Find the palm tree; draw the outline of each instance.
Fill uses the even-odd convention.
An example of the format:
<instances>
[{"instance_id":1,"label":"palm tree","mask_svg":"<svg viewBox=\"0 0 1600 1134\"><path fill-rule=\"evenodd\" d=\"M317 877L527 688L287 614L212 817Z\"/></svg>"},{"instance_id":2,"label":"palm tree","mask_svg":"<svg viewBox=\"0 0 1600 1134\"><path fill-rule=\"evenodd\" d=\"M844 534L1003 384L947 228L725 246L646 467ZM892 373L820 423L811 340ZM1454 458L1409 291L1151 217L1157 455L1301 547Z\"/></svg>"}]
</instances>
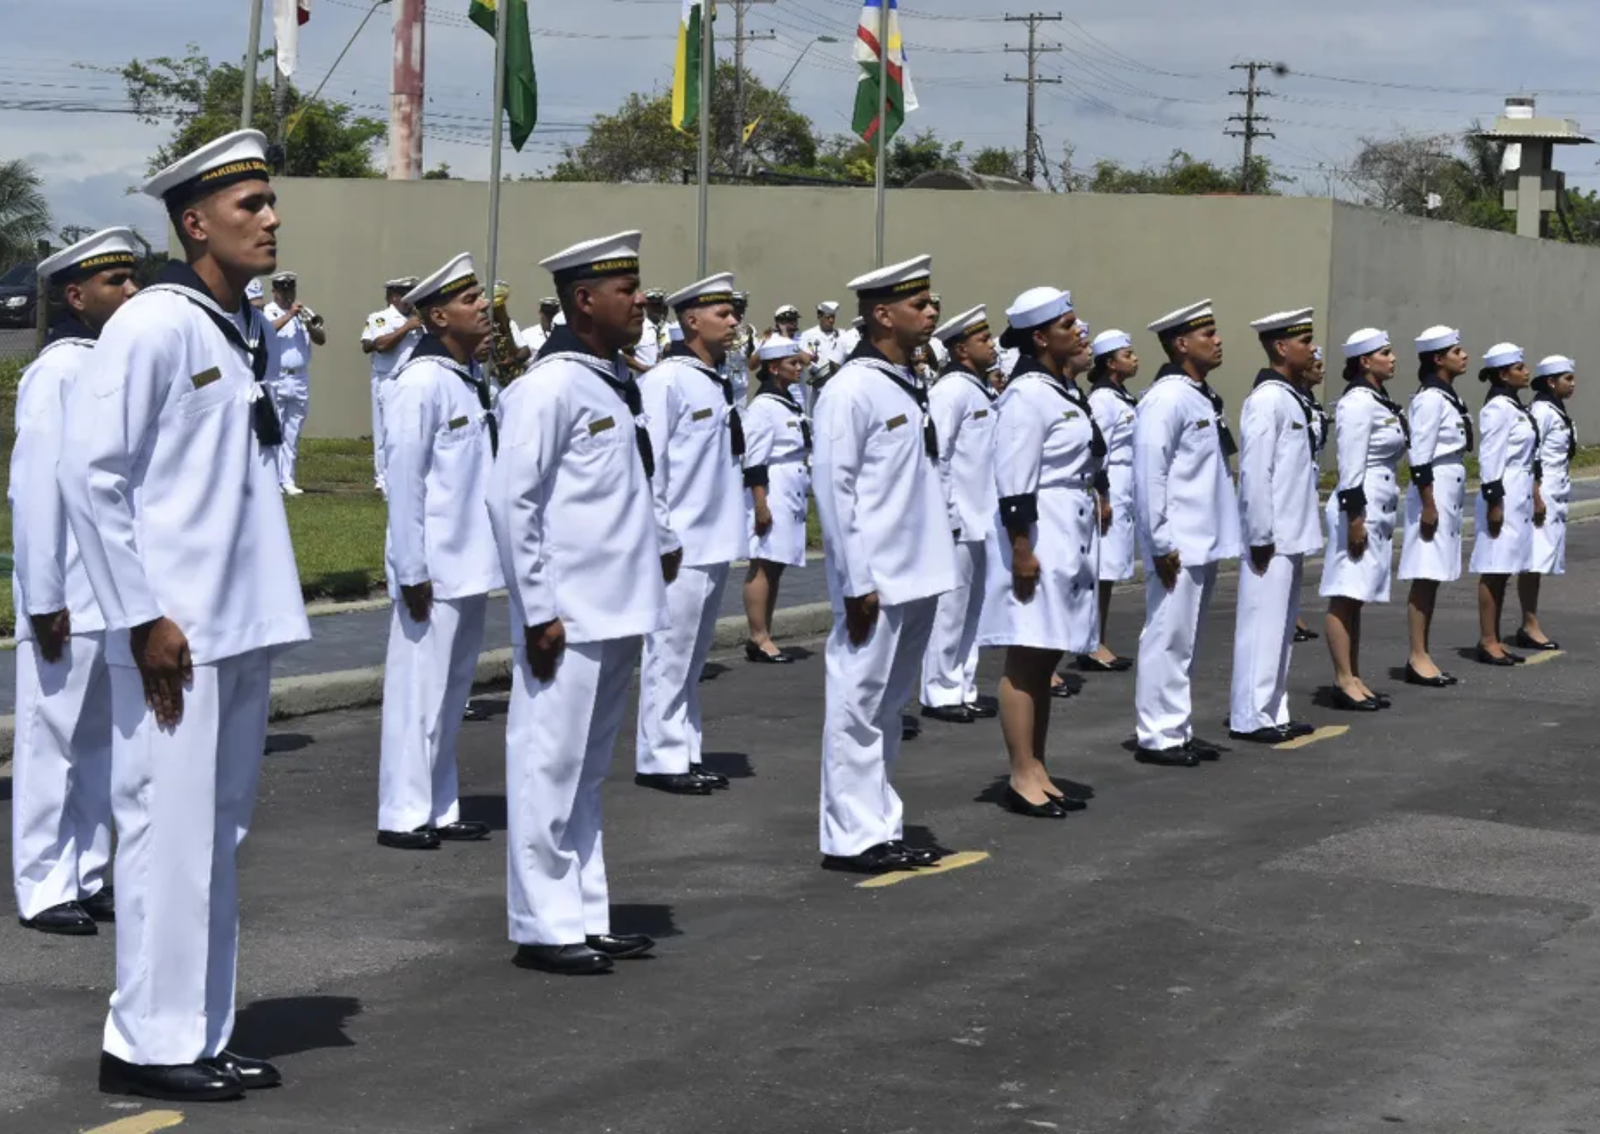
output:
<instances>
[{"instance_id":1,"label":"palm tree","mask_svg":"<svg viewBox=\"0 0 1600 1134\"><path fill-rule=\"evenodd\" d=\"M49 209L41 190L42 180L34 169L21 159L0 162L0 267L31 259L35 254L37 240L49 233Z\"/></svg>"}]
</instances>

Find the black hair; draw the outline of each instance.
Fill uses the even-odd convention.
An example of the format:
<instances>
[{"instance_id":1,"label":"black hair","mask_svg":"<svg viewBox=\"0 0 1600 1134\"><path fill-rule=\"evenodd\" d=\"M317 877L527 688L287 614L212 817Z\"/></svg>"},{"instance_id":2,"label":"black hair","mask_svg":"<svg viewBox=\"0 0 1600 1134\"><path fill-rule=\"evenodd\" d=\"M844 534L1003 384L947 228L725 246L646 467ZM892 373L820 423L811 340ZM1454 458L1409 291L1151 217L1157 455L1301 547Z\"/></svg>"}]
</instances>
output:
<instances>
[{"instance_id":1,"label":"black hair","mask_svg":"<svg viewBox=\"0 0 1600 1134\"><path fill-rule=\"evenodd\" d=\"M1503 384L1503 374L1507 367L1484 367L1479 370L1478 379L1481 383L1486 383L1493 387Z\"/></svg>"},{"instance_id":2,"label":"black hair","mask_svg":"<svg viewBox=\"0 0 1600 1134\"><path fill-rule=\"evenodd\" d=\"M1089 375L1089 380L1093 383L1105 382L1111 377L1110 362L1118 351L1108 351L1095 357Z\"/></svg>"},{"instance_id":3,"label":"black hair","mask_svg":"<svg viewBox=\"0 0 1600 1134\"><path fill-rule=\"evenodd\" d=\"M1347 383L1353 383L1362 380L1361 361L1362 356L1357 356L1346 359L1343 369L1343 380Z\"/></svg>"},{"instance_id":4,"label":"black hair","mask_svg":"<svg viewBox=\"0 0 1600 1134\"><path fill-rule=\"evenodd\" d=\"M1443 357L1452 348L1445 348L1441 350L1423 352L1419 353L1419 362L1418 379L1420 383L1436 378Z\"/></svg>"}]
</instances>

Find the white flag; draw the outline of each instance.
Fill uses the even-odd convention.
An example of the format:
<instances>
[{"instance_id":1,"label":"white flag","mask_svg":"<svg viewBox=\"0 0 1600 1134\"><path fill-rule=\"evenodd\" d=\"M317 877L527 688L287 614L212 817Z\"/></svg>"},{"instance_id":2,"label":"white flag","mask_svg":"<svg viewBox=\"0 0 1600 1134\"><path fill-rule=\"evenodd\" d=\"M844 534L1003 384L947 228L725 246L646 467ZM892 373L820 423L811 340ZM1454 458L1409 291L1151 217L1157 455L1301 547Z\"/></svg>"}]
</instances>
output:
<instances>
[{"instance_id":1,"label":"white flag","mask_svg":"<svg viewBox=\"0 0 1600 1134\"><path fill-rule=\"evenodd\" d=\"M309 21L311 0L274 0L274 32L276 48L276 62L278 70L287 78L292 76L297 66L299 26Z\"/></svg>"}]
</instances>

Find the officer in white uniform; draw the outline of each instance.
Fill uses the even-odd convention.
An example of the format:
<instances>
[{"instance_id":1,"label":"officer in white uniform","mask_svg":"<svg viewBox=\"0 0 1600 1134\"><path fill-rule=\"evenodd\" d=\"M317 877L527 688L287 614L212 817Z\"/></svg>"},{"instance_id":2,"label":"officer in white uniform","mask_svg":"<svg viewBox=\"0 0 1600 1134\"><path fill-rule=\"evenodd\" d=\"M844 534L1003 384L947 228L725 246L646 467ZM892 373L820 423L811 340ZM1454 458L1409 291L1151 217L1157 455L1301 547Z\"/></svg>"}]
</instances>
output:
<instances>
[{"instance_id":1,"label":"officer in white uniform","mask_svg":"<svg viewBox=\"0 0 1600 1134\"><path fill-rule=\"evenodd\" d=\"M733 342L728 346L723 371L732 384L736 404L742 407L749 399L749 364L757 346L756 332L745 320L748 304L748 293L736 291L734 307L738 323Z\"/></svg>"},{"instance_id":2,"label":"officer in white uniform","mask_svg":"<svg viewBox=\"0 0 1600 1134\"><path fill-rule=\"evenodd\" d=\"M732 301L734 277L724 272L670 294L666 303L676 314L685 339L639 383L656 466L651 483L661 548L677 554L681 564L666 589L667 624L644 639L636 746L636 784L678 794L702 794L729 785L726 777L703 767L699 679L714 638L716 621L732 562L745 554L747 546L742 480L745 434L731 381L718 373L738 328Z\"/></svg>"},{"instance_id":3,"label":"officer in white uniform","mask_svg":"<svg viewBox=\"0 0 1600 1134\"><path fill-rule=\"evenodd\" d=\"M1480 639L1475 658L1482 664L1498 666L1516 665L1526 659L1508 653L1500 640L1499 626L1508 576L1529 570L1533 560L1533 531L1548 519L1540 485L1539 438L1536 421L1519 395L1532 381L1521 347L1509 342L1495 345L1486 354L1479 380L1489 384L1489 391L1479 415L1481 489L1476 503L1474 544L1469 566L1479 577Z\"/></svg>"},{"instance_id":4,"label":"officer in white uniform","mask_svg":"<svg viewBox=\"0 0 1600 1134\"><path fill-rule=\"evenodd\" d=\"M929 409L940 441L939 472L950 507L955 543L956 585L938 598L934 625L922 665L922 716L953 723L969 723L978 718L996 716L994 702L979 703L976 680L979 623L987 588L987 541L993 529L997 503L994 458L995 397L984 376L997 350L984 305L967 310L935 330L934 340L944 343L949 364L929 394Z\"/></svg>"},{"instance_id":5,"label":"officer in white uniform","mask_svg":"<svg viewBox=\"0 0 1600 1134\"><path fill-rule=\"evenodd\" d=\"M1219 562L1240 555L1239 510L1228 459L1237 452L1221 396L1205 380L1222 363L1222 345L1209 299L1170 313L1148 326L1158 336L1169 361L1140 401L1135 426L1133 467L1138 530L1146 580L1146 618L1140 637L1136 688L1137 760L1151 764L1188 767L1217 756L1215 748L1195 738L1192 724L1191 675L1200 625L1214 588Z\"/></svg>"},{"instance_id":6,"label":"officer in white uniform","mask_svg":"<svg viewBox=\"0 0 1600 1134\"><path fill-rule=\"evenodd\" d=\"M515 320L511 321L513 342L519 347L527 348L533 356L537 356L552 332L557 318L560 314L560 303L556 297L546 297L539 300L538 323L527 328L520 327Z\"/></svg>"},{"instance_id":7,"label":"officer in white uniform","mask_svg":"<svg viewBox=\"0 0 1600 1134\"><path fill-rule=\"evenodd\" d=\"M461 721L460 708L468 699L482 642L488 593L503 583L484 501L498 438L487 383L472 355L491 333L488 300L470 255L460 254L411 290L403 299L419 311L426 332L396 374L386 396L388 493L386 568L392 613L384 676L377 842L395 849L437 849L441 840L479 840L488 836L487 824L460 820L455 747Z\"/></svg>"},{"instance_id":8,"label":"officer in white uniform","mask_svg":"<svg viewBox=\"0 0 1600 1134\"><path fill-rule=\"evenodd\" d=\"M807 372L810 386L823 383L842 366L847 356L843 334L837 327L838 302L826 301L817 306L817 324L803 333L800 338L800 345L812 359Z\"/></svg>"},{"instance_id":9,"label":"officer in white uniform","mask_svg":"<svg viewBox=\"0 0 1600 1134\"><path fill-rule=\"evenodd\" d=\"M650 289L645 292L646 315L638 343L623 352L623 357L636 375L641 375L656 365L665 352L662 340L667 319L667 295L662 289Z\"/></svg>"},{"instance_id":10,"label":"officer in white uniform","mask_svg":"<svg viewBox=\"0 0 1600 1134\"><path fill-rule=\"evenodd\" d=\"M13 874L19 919L24 927L52 934L94 935L98 922L114 919L114 892L104 879L111 851L111 796L112 707L103 618L70 527L57 478L68 398L81 376L93 370L95 342L103 326L134 292L135 243L131 229L111 228L95 233L41 262L37 269L59 307L43 351L23 373L16 398L16 433L9 478L14 564L12 587L16 626L16 728L12 770Z\"/></svg>"},{"instance_id":11,"label":"officer in white uniform","mask_svg":"<svg viewBox=\"0 0 1600 1134\"><path fill-rule=\"evenodd\" d=\"M1107 446L1106 467L1112 516L1111 528L1100 539L1098 648L1094 653L1078 656L1078 669L1093 672L1125 672L1133 667L1132 659L1116 655L1104 642L1115 583L1134 578L1138 550L1136 535L1133 478L1133 438L1138 400L1126 385L1138 373L1139 359L1128 333L1113 328L1092 337L1089 404Z\"/></svg>"},{"instance_id":12,"label":"officer in white uniform","mask_svg":"<svg viewBox=\"0 0 1600 1134\"><path fill-rule=\"evenodd\" d=\"M864 320L858 316L853 319L849 328L840 334L839 351L847 361L861 344L863 331Z\"/></svg>"},{"instance_id":13,"label":"officer in white uniform","mask_svg":"<svg viewBox=\"0 0 1600 1134\"><path fill-rule=\"evenodd\" d=\"M420 317L404 302L404 295L417 285L417 277L404 277L389 280L385 286L386 308L368 316L361 338L362 351L371 357L371 398L376 490L386 492L384 456L385 430L383 399L387 383L401 364L406 361L422 334Z\"/></svg>"},{"instance_id":14,"label":"officer in white uniform","mask_svg":"<svg viewBox=\"0 0 1600 1134\"><path fill-rule=\"evenodd\" d=\"M269 326L242 298L249 278L275 268L276 201L268 180L264 134L242 130L211 142L156 175L144 192L163 199L187 260L169 263L159 282L130 299L104 327L90 369L69 395L59 476L74 534L106 625L114 720L112 800L117 832L117 983L105 1029L101 1090L191 1101L227 1098L280 1081L274 1067L227 1051L234 1018L238 917L236 852L249 826L265 742L273 655L310 636L274 458L281 431L263 384Z\"/></svg>"},{"instance_id":15,"label":"officer in white uniform","mask_svg":"<svg viewBox=\"0 0 1600 1134\"><path fill-rule=\"evenodd\" d=\"M1314 731L1313 726L1292 721L1289 713L1287 683L1306 555L1322 548L1315 424L1316 414L1305 385L1314 361L1314 310L1310 308L1274 314L1251 323L1265 350L1269 366L1260 371L1240 413L1239 489L1242 535L1246 551L1240 570L1234 645L1229 736L1236 739L1276 745Z\"/></svg>"},{"instance_id":16,"label":"officer in white uniform","mask_svg":"<svg viewBox=\"0 0 1600 1134\"><path fill-rule=\"evenodd\" d=\"M502 395L503 446L491 479L488 505L512 606L513 683L507 721L508 923L518 965L570 975L609 970L614 958L642 955L654 946L647 937L612 935L601 831L601 787L610 764L642 636L665 626L664 573L649 482L653 458L638 389L614 370L619 352L637 341L645 312L639 288L639 232L628 232L578 245L542 262L554 276L568 324L557 328L531 368Z\"/></svg>"},{"instance_id":17,"label":"officer in white uniform","mask_svg":"<svg viewBox=\"0 0 1600 1134\"><path fill-rule=\"evenodd\" d=\"M932 257L922 256L852 280L865 321L865 340L817 399L814 487L821 524L834 625L826 646L826 691L822 762L821 841L824 868L873 873L933 864L938 852L902 843L902 804L890 781L901 740L900 708L912 694L932 627L938 597L956 583L949 511L937 474L938 442L927 408L927 393L909 367L912 354L936 327L929 297Z\"/></svg>"},{"instance_id":18,"label":"officer in white uniform","mask_svg":"<svg viewBox=\"0 0 1600 1134\"><path fill-rule=\"evenodd\" d=\"M1547 510L1545 523L1534 528L1532 564L1517 578L1524 623L1513 640L1519 647L1535 650L1554 650L1560 647L1547 636L1540 625L1537 614L1541 576L1564 574L1566 533L1571 491L1570 463L1577 450L1575 426L1564 405L1576 392L1575 362L1569 357L1558 355L1545 358L1536 367L1532 384L1536 393L1530 409L1539 433L1539 463L1542 476L1541 491Z\"/></svg>"},{"instance_id":19,"label":"officer in white uniform","mask_svg":"<svg viewBox=\"0 0 1600 1134\"><path fill-rule=\"evenodd\" d=\"M935 335L927 344L926 349L933 363L933 370L936 377L942 374L949 361L949 353L945 343ZM934 309L936 321L942 321L942 298L937 292L929 296Z\"/></svg>"},{"instance_id":20,"label":"officer in white uniform","mask_svg":"<svg viewBox=\"0 0 1600 1134\"><path fill-rule=\"evenodd\" d=\"M313 345L322 346L327 338L322 326L311 326L297 297L297 277L292 271L273 275L273 299L262 311L276 332L278 370L271 384L283 435L278 454L280 484L285 495L296 496L303 494L295 480L299 440L308 411L309 395L309 371Z\"/></svg>"}]
</instances>

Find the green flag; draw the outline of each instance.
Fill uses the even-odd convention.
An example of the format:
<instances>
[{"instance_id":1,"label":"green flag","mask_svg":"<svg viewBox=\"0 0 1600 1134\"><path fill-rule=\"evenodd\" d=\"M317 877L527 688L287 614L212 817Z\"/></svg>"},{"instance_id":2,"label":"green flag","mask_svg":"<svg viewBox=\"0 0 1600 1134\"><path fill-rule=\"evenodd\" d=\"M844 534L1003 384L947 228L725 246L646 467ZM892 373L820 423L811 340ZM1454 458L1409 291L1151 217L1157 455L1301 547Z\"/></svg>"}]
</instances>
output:
<instances>
[{"instance_id":1,"label":"green flag","mask_svg":"<svg viewBox=\"0 0 1600 1134\"><path fill-rule=\"evenodd\" d=\"M470 0L469 19L494 37L496 28L496 10L498 2L506 2L507 36L504 87L505 105L511 127L510 134L513 147L520 151L533 131L537 120L537 87L527 9L527 0Z\"/></svg>"}]
</instances>

